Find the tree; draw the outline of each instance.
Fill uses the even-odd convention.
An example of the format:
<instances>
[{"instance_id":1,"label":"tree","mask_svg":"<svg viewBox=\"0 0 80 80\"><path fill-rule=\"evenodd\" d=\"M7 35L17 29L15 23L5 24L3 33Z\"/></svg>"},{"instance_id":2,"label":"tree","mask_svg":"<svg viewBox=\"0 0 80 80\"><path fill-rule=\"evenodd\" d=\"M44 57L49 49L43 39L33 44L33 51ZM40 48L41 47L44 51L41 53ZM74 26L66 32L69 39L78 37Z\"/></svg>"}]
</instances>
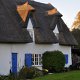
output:
<instances>
[{"instance_id":1,"label":"tree","mask_svg":"<svg viewBox=\"0 0 80 80\"><path fill-rule=\"evenodd\" d=\"M76 16L75 21L74 21L72 26L71 29L71 30L75 29L79 29L80 27L80 11L79 11Z\"/></svg>"},{"instance_id":2,"label":"tree","mask_svg":"<svg viewBox=\"0 0 80 80\"><path fill-rule=\"evenodd\" d=\"M73 29L71 32L74 36L78 43L78 47L77 45L76 47L80 48L80 29Z\"/></svg>"}]
</instances>

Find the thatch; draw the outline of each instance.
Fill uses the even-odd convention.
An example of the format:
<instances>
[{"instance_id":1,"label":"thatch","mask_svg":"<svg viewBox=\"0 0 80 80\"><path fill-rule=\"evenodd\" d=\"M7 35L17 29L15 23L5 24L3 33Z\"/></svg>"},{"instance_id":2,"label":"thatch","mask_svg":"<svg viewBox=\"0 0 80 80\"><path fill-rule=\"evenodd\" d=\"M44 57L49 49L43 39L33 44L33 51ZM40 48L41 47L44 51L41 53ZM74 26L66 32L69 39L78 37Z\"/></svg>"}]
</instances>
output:
<instances>
[{"instance_id":1,"label":"thatch","mask_svg":"<svg viewBox=\"0 0 80 80\"><path fill-rule=\"evenodd\" d=\"M35 10L36 11L32 12L33 18L32 16L35 26L33 26L34 28L35 38L35 42L38 43L42 43L40 44L44 43L42 44L51 43L57 43L58 41L55 35L54 34L52 29L50 29L50 24L53 19L53 14L52 16L48 16L47 12L48 13L47 11L53 9L54 7L52 5L44 4L32 1L32 2L28 4L32 5L35 9ZM54 25L53 27L55 27Z\"/></svg>"},{"instance_id":2,"label":"thatch","mask_svg":"<svg viewBox=\"0 0 80 80\"><path fill-rule=\"evenodd\" d=\"M23 4L27 1L30 1L28 0L15 0L18 6L19 5Z\"/></svg>"},{"instance_id":3,"label":"thatch","mask_svg":"<svg viewBox=\"0 0 80 80\"><path fill-rule=\"evenodd\" d=\"M24 3L23 5L19 5L17 6L17 10L20 16L25 23L27 17L28 17L29 12L35 10L32 6L28 4L28 2Z\"/></svg>"},{"instance_id":4,"label":"thatch","mask_svg":"<svg viewBox=\"0 0 80 80\"><path fill-rule=\"evenodd\" d=\"M13 43L18 42L16 43L22 42L20 43L28 42L26 43L32 42L32 40L30 36L28 30L27 32L26 28L22 28L25 26L25 23L23 22L16 9L16 1L14 0L0 0L0 42L6 42Z\"/></svg>"},{"instance_id":5,"label":"thatch","mask_svg":"<svg viewBox=\"0 0 80 80\"><path fill-rule=\"evenodd\" d=\"M22 4L26 2L26 0L0 0L0 42L7 42L12 43L10 42L16 43L14 42L19 43L19 42L21 43L25 42L27 43L32 42L32 40L29 34L29 33L26 28L30 17L31 20L33 25L35 37L35 43L38 44L48 44L59 43L61 45L76 45L77 43L76 41L70 32L66 25L61 18L62 14L59 13L55 7L54 7L50 4L46 4L33 1L29 1L29 5L31 5L34 9L35 7L35 11L30 12L27 16L26 21L27 22L23 22L23 21L17 11L17 5ZM56 25L57 25L59 32L59 39L56 37L53 31L55 29Z\"/></svg>"},{"instance_id":6,"label":"thatch","mask_svg":"<svg viewBox=\"0 0 80 80\"><path fill-rule=\"evenodd\" d=\"M33 28L34 27L35 38L35 42L40 44L44 43L42 44L49 43L59 43L61 45L77 45L77 42L76 41L70 32L66 25L61 18L62 14L61 14L57 11L54 12L53 10L56 8L54 7L50 4L46 4L33 1L32 1L28 3L36 9L34 10L36 11L32 12L32 16L33 20L32 21L34 24ZM57 38L53 32L54 28L55 30L56 25L57 25L59 32L59 39L57 39ZM52 10L52 14L50 11L50 14L47 12Z\"/></svg>"},{"instance_id":7,"label":"thatch","mask_svg":"<svg viewBox=\"0 0 80 80\"><path fill-rule=\"evenodd\" d=\"M74 37L71 33L67 27L67 26L61 18L59 18L58 20L57 27L58 25L59 35L59 44L62 45L77 45L77 43Z\"/></svg>"}]
</instances>

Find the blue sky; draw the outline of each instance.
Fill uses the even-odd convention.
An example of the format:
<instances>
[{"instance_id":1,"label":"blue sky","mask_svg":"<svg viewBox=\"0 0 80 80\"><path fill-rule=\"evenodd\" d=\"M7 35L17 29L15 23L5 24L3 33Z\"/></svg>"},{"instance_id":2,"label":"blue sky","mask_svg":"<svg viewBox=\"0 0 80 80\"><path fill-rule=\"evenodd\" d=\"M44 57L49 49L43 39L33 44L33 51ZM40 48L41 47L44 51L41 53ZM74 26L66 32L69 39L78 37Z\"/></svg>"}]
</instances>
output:
<instances>
[{"instance_id":1,"label":"blue sky","mask_svg":"<svg viewBox=\"0 0 80 80\"><path fill-rule=\"evenodd\" d=\"M62 13L63 17L62 17L65 22L70 29L75 18L77 13L78 13L79 10L80 12L80 0L34 0L36 1L46 3L50 3L55 7L56 7L59 12Z\"/></svg>"}]
</instances>

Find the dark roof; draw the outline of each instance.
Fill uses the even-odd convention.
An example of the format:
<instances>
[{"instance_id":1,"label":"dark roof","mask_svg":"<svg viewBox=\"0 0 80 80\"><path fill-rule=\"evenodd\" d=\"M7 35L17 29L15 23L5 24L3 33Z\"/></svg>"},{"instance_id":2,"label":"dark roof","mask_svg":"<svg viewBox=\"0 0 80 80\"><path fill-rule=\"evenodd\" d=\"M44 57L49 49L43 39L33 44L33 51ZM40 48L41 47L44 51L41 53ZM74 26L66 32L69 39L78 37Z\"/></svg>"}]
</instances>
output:
<instances>
[{"instance_id":1,"label":"dark roof","mask_svg":"<svg viewBox=\"0 0 80 80\"><path fill-rule=\"evenodd\" d=\"M32 20L34 27L33 25L34 29L35 37L35 42L39 44L47 44L51 43L49 44L55 43L59 42L58 41L55 35L52 30L54 27L55 29L55 25L53 26L49 26L52 24L50 24L53 19L55 18L54 15L50 16L48 16L47 11L56 8L51 5L46 4L38 2L32 1L28 3L36 9L34 10L36 11L32 12ZM60 16L60 13L59 14Z\"/></svg>"},{"instance_id":2,"label":"dark roof","mask_svg":"<svg viewBox=\"0 0 80 80\"><path fill-rule=\"evenodd\" d=\"M58 25L59 35L59 44L64 45L77 45L77 43L74 37L71 33L67 27L67 26L61 18L59 18L58 20L57 27Z\"/></svg>"},{"instance_id":3,"label":"dark roof","mask_svg":"<svg viewBox=\"0 0 80 80\"><path fill-rule=\"evenodd\" d=\"M26 28L23 28L25 25L19 15L16 10L16 4L15 0L0 0L0 42L7 42L12 43L16 42L17 43L21 42L22 43L26 42L27 43L32 42L32 40L30 36L28 30L27 32Z\"/></svg>"},{"instance_id":4,"label":"dark roof","mask_svg":"<svg viewBox=\"0 0 80 80\"><path fill-rule=\"evenodd\" d=\"M16 6L19 4L21 4L25 3L25 0L0 0L0 42L11 42L15 43L16 41L16 43L21 42L19 43L24 42L28 43L33 41L32 40L30 36L28 30L27 32L26 26L28 23L29 18L31 18L32 23L33 25L35 37L35 43L38 44L46 44L59 43L61 45L76 45L77 43L76 41L70 32L66 25L61 18L62 14L58 12L52 15L48 15L48 12L46 11L51 10L56 8L50 4L46 4L38 2L33 1L29 1L29 4L36 9L35 10L35 11L30 12L27 19L26 18L26 22L24 23L16 10ZM59 38L58 40L54 33L53 30L55 29L56 25L57 25L59 32Z\"/></svg>"},{"instance_id":5,"label":"dark roof","mask_svg":"<svg viewBox=\"0 0 80 80\"><path fill-rule=\"evenodd\" d=\"M50 4L46 4L38 2L32 1L30 2L28 3L36 9L34 10L36 11L32 12L32 21L34 24L33 28L34 26L35 37L35 42L40 44L45 43L43 44L48 43L59 43L61 45L77 45L77 43L75 39L64 22L61 17L63 15L58 12L52 15L48 15L47 11L56 8ZM57 38L53 32L54 28L55 30L56 25L57 25L59 32L59 39L57 39Z\"/></svg>"},{"instance_id":6,"label":"dark roof","mask_svg":"<svg viewBox=\"0 0 80 80\"><path fill-rule=\"evenodd\" d=\"M18 5L25 3L25 2L29 0L15 0Z\"/></svg>"}]
</instances>

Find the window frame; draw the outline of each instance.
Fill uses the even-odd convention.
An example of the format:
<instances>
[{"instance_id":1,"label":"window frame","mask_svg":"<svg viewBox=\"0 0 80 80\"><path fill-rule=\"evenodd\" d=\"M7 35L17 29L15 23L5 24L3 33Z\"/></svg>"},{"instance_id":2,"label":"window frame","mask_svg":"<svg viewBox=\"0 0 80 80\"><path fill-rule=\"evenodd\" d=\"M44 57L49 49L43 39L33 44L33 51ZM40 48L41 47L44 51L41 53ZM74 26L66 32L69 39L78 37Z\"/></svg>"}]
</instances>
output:
<instances>
[{"instance_id":1,"label":"window frame","mask_svg":"<svg viewBox=\"0 0 80 80\"><path fill-rule=\"evenodd\" d=\"M32 54L32 66L42 66L41 62L42 60L42 54Z\"/></svg>"}]
</instances>

